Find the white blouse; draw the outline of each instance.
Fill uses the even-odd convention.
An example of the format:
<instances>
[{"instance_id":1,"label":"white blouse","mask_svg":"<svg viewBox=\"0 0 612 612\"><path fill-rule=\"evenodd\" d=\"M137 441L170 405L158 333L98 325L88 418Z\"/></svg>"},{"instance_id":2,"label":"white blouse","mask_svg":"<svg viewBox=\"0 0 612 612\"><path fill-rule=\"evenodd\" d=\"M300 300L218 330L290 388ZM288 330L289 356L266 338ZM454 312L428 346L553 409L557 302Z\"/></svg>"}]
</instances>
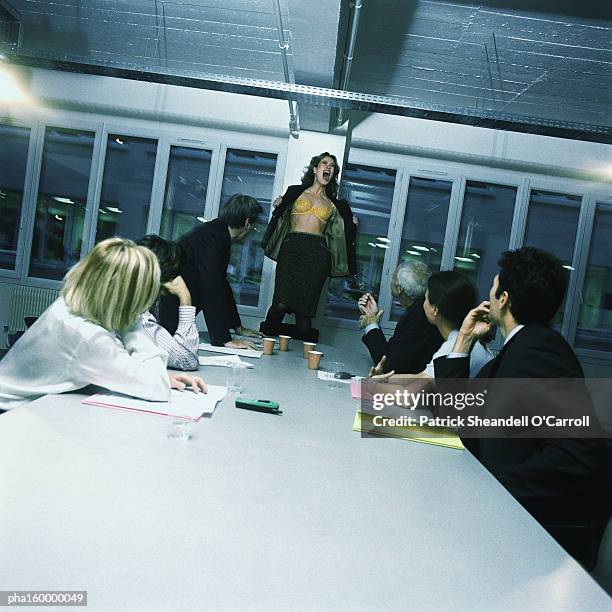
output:
<instances>
[{"instance_id":1,"label":"white blouse","mask_svg":"<svg viewBox=\"0 0 612 612\"><path fill-rule=\"evenodd\" d=\"M476 375L488 361L494 358L494 354L486 347L477 341L474 345L470 354L470 377L475 377ZM446 341L442 344L438 350L432 357L424 372L431 378L435 378L434 367L434 362L438 357L445 356L451 353L454 347L459 331L456 329L451 331Z\"/></svg>"},{"instance_id":2,"label":"white blouse","mask_svg":"<svg viewBox=\"0 0 612 612\"><path fill-rule=\"evenodd\" d=\"M170 399L170 385L166 369L167 353L156 345L146 336L139 321L121 335L112 333L104 328L70 312L61 296L52 304L15 344L0 362L0 408L5 410L47 394L57 394L76 390L91 384L147 400L166 401Z\"/></svg>"}]
</instances>

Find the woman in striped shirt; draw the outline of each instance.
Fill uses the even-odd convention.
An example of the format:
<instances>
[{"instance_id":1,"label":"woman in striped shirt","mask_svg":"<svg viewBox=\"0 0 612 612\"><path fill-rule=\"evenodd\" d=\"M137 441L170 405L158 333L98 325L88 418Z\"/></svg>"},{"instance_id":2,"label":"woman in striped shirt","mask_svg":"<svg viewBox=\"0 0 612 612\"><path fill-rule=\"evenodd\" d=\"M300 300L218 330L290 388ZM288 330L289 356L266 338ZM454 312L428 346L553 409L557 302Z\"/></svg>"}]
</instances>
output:
<instances>
[{"instance_id":1,"label":"woman in striped shirt","mask_svg":"<svg viewBox=\"0 0 612 612\"><path fill-rule=\"evenodd\" d=\"M179 303L178 326L173 336L157 322L158 300L149 309L140 315L140 320L145 332L153 342L168 354L168 367L173 369L195 371L199 368L198 353L199 336L195 321L196 309L192 305L190 293L183 279L179 274L182 252L179 245L174 242L164 240L158 235L150 234L138 241L139 245L146 247L156 254L161 271L160 286L161 290L177 296Z\"/></svg>"}]
</instances>

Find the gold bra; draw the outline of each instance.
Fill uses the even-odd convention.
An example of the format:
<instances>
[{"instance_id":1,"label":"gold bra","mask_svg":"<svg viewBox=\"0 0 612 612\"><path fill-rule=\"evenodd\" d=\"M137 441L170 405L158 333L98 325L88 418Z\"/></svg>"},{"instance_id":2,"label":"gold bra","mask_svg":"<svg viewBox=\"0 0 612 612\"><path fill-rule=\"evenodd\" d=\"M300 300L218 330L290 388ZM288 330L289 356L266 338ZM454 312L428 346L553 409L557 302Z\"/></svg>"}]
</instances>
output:
<instances>
[{"instance_id":1,"label":"gold bra","mask_svg":"<svg viewBox=\"0 0 612 612\"><path fill-rule=\"evenodd\" d=\"M308 199L300 197L293 203L292 214L300 215L311 214L315 216L323 223L327 223L333 213L333 204L331 207L319 206L314 206Z\"/></svg>"}]
</instances>

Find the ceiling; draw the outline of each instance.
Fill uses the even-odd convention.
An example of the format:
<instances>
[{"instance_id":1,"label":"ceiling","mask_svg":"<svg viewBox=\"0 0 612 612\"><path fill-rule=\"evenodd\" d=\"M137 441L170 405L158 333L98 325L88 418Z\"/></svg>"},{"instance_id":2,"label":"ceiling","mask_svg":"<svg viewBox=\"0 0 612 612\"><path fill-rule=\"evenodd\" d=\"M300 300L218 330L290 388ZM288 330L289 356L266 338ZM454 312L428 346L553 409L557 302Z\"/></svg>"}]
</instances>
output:
<instances>
[{"instance_id":1,"label":"ceiling","mask_svg":"<svg viewBox=\"0 0 612 612\"><path fill-rule=\"evenodd\" d=\"M609 143L612 139L612 3L602 0L485 0L480 2L425 0L356 0L362 5L347 93L338 92L352 12L348 0L278 0L287 48L286 63L290 84L286 84L275 0L194 0L187 2L153 0L0 0L22 25L19 45L4 45L15 63L124 77L298 100L301 127L325 131L336 122L332 106L405 115Z\"/></svg>"}]
</instances>

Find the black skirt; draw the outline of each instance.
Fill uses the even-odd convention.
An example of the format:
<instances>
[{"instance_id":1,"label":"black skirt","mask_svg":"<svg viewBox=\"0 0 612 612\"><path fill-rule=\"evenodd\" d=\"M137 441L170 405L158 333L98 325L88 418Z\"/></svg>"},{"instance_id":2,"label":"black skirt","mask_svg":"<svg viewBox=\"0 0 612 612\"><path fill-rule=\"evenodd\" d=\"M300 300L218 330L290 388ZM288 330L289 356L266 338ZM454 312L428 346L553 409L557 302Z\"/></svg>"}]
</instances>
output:
<instances>
[{"instance_id":1,"label":"black skirt","mask_svg":"<svg viewBox=\"0 0 612 612\"><path fill-rule=\"evenodd\" d=\"M281 244L277 261L273 304L283 303L288 306L291 312L300 315L311 318L315 316L321 291L326 279L329 275L331 267L331 260L330 253L322 236L314 234L295 232L289 232Z\"/></svg>"}]
</instances>

